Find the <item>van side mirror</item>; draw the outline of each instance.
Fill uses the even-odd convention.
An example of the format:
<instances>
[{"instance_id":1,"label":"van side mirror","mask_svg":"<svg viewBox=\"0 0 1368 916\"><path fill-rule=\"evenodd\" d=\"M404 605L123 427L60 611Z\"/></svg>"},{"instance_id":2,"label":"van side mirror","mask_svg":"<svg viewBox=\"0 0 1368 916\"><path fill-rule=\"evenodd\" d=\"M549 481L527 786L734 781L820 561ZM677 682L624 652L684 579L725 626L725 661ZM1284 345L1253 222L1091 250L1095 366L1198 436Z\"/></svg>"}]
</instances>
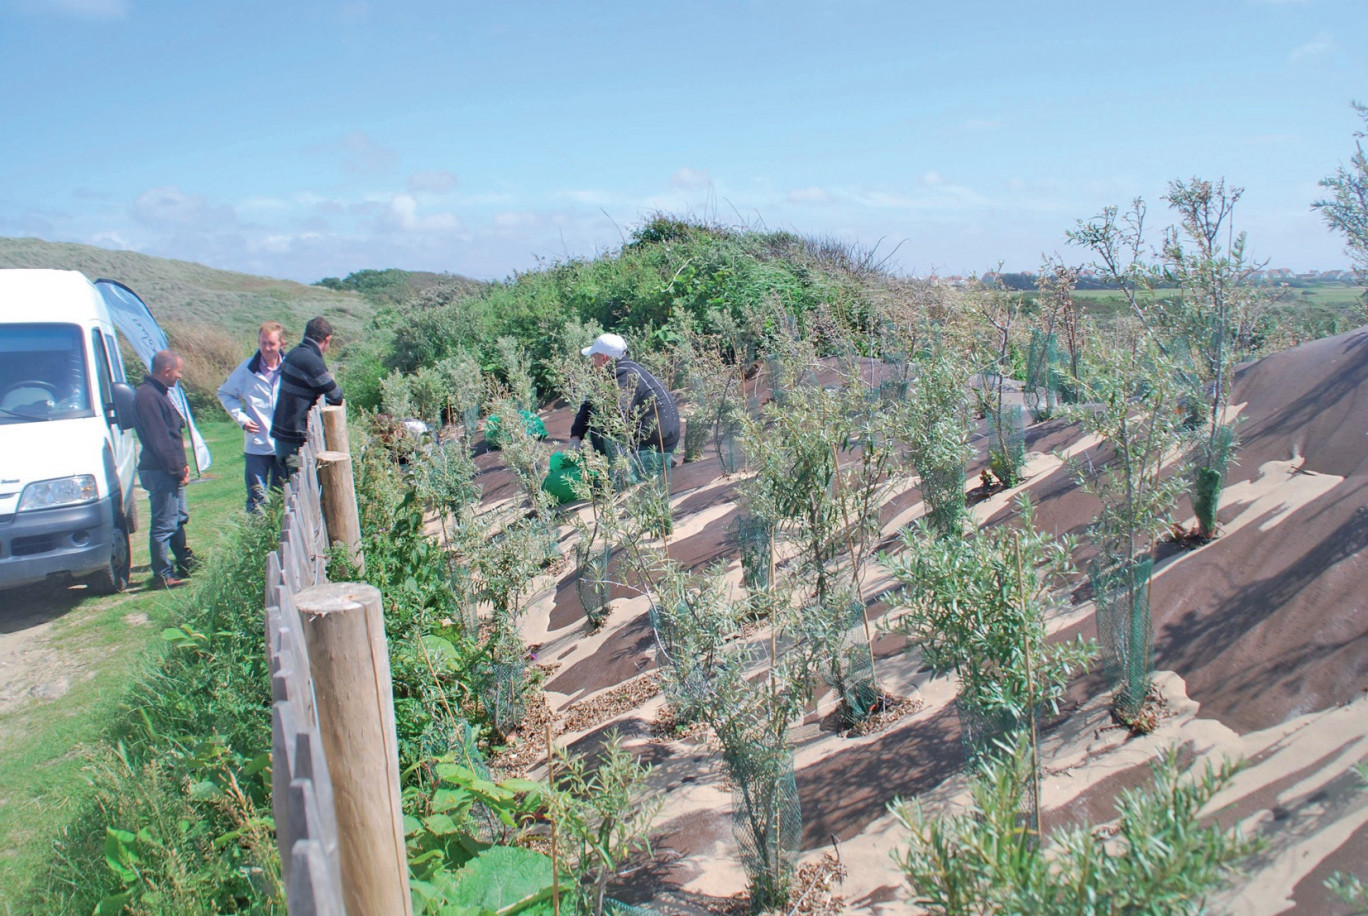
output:
<instances>
[{"instance_id":1,"label":"van side mirror","mask_svg":"<svg viewBox=\"0 0 1368 916\"><path fill-rule=\"evenodd\" d=\"M112 387L114 406L114 418L121 429L126 430L134 428L136 421L136 411L135 406L136 394L134 389L128 384L121 382L115 382Z\"/></svg>"}]
</instances>

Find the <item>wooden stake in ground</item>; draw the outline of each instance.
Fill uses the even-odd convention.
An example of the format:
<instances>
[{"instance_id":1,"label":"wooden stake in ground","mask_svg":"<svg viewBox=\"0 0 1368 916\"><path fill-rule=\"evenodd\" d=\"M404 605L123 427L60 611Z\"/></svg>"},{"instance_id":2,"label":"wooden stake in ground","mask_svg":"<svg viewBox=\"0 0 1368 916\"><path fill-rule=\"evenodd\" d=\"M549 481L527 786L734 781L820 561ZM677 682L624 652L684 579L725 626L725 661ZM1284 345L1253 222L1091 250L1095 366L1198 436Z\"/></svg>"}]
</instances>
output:
<instances>
[{"instance_id":1,"label":"wooden stake in ground","mask_svg":"<svg viewBox=\"0 0 1368 916\"><path fill-rule=\"evenodd\" d=\"M345 404L333 406L322 406L321 413L326 449L332 451L349 452L349 437L346 417L347 417Z\"/></svg>"},{"instance_id":2,"label":"wooden stake in ground","mask_svg":"<svg viewBox=\"0 0 1368 916\"><path fill-rule=\"evenodd\" d=\"M404 836L392 688L380 592L366 583L327 583L307 588L296 596L311 667L320 732L331 778L339 839L339 855L346 912L355 916L412 916Z\"/></svg>"},{"instance_id":3,"label":"wooden stake in ground","mask_svg":"<svg viewBox=\"0 0 1368 916\"><path fill-rule=\"evenodd\" d=\"M317 471L321 489L321 505L329 541L342 544L347 548L350 560L358 570L364 572L364 557L361 551L361 530L350 453L330 450L317 455Z\"/></svg>"}]
</instances>

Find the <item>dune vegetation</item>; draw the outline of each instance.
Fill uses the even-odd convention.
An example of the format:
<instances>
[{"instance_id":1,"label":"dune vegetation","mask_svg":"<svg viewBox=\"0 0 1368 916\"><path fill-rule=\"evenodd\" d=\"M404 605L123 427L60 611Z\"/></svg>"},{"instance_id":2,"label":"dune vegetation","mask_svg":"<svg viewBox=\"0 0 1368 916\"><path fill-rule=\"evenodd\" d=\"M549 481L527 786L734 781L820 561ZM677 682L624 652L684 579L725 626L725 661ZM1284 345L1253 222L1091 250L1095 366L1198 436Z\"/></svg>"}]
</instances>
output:
<instances>
[{"instance_id":1,"label":"dune vegetation","mask_svg":"<svg viewBox=\"0 0 1368 916\"><path fill-rule=\"evenodd\" d=\"M553 264L491 284L370 270L312 288L269 282L226 290L185 265L186 322L230 300L236 337L271 308L339 317L339 375L348 398L366 557L364 573L335 555L332 578L364 577L384 594L416 912L659 912L841 910L842 866L820 855L838 832L854 856L877 848L900 897L933 912L1095 912L1202 912L1275 836L1209 805L1239 780L1239 760L1155 749L1153 735L1187 736L1195 707L1157 660L1169 644L1157 626L1155 567L1220 546L1223 499L1245 442L1235 395L1240 366L1363 323L1359 303L1313 309L1254 279L1231 211L1240 189L1192 178L1169 185L1170 234L1144 240L1116 208L1075 225L1066 260L1043 264L1034 291L1015 290L994 273L960 283L892 276L876 252L828 240L652 216L615 252ZM161 636L163 644L88 759L93 786L13 911L132 913L284 912L269 800L269 685L259 631L263 558L278 533L269 517L239 524ZM680 394L687 429L673 470L583 452L568 502L547 494L554 447L579 401L593 401L611 439L628 431L613 383L588 369L579 350L606 328L627 336L634 356ZM856 824L829 810L841 777L817 780L831 758L902 769ZM1050 814L1062 777L1102 755L1132 776L1068 823ZM1103 274L1121 306L1094 310L1076 288L1081 265ZM884 740L943 746L941 757L876 756ZM1110 736L1083 750L1065 740L1085 720ZM681 824L728 822L732 838L691 837ZM662 819L670 824L678 861L655 856ZM1339 685L1319 693L1319 712L1353 701ZM1347 872L1316 893L1360 896ZM871 900L882 890L870 871L847 879ZM424 419L431 433L412 437L397 420Z\"/></svg>"}]
</instances>

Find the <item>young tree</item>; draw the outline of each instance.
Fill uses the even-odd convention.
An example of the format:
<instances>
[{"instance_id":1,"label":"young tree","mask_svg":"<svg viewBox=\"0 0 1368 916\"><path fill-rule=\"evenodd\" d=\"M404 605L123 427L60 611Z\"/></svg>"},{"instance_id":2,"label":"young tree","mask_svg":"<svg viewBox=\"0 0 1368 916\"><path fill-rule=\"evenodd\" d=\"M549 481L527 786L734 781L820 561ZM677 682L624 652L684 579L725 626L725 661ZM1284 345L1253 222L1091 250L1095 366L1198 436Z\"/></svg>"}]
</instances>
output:
<instances>
[{"instance_id":1,"label":"young tree","mask_svg":"<svg viewBox=\"0 0 1368 916\"><path fill-rule=\"evenodd\" d=\"M1154 539L1171 527L1171 512L1184 483L1181 474L1168 473L1168 465L1177 459L1190 433L1183 426L1180 408L1183 389L1172 364L1151 335L1135 325L1122 323L1114 343L1096 348L1083 389L1086 402L1069 412L1085 431L1099 436L1107 449L1098 457L1076 465L1081 486L1102 503L1101 512L1089 530L1100 552L1089 569L1096 595L1099 637L1117 693L1116 709L1123 721L1135 723L1148 694L1153 667L1152 634L1149 611L1149 583Z\"/></svg>"},{"instance_id":2,"label":"young tree","mask_svg":"<svg viewBox=\"0 0 1368 916\"><path fill-rule=\"evenodd\" d=\"M982 380L981 396L989 426L989 469L1004 487L1013 487L1020 483L1025 460L1023 419L1020 407L1006 405L1006 380L1012 373L1013 331L1019 317L1020 307L995 270L977 289L978 315L988 330L987 342L980 345L983 354L982 367L979 375Z\"/></svg>"},{"instance_id":3,"label":"young tree","mask_svg":"<svg viewBox=\"0 0 1368 916\"><path fill-rule=\"evenodd\" d=\"M965 469L973 453L969 438L973 430L967 382L962 361L944 345L935 345L916 363L915 374L907 399L893 412L899 427L897 435L920 481L919 485L930 526L940 537L954 538L962 533L967 515L965 492Z\"/></svg>"},{"instance_id":4,"label":"young tree","mask_svg":"<svg viewBox=\"0 0 1368 916\"><path fill-rule=\"evenodd\" d=\"M775 535L792 541L798 548L798 562L792 569L811 597L803 600L801 631L807 638L809 655L846 700L848 716L858 721L868 715L881 694L875 676L861 582L870 544L878 533L882 493L896 464L893 415L871 403L870 390L858 379L850 378L842 387L831 390L805 385L792 389L784 405L768 404L759 419L747 422L745 440L756 475L741 488L753 513L771 524ZM852 628L858 635L851 643Z\"/></svg>"},{"instance_id":5,"label":"young tree","mask_svg":"<svg viewBox=\"0 0 1368 916\"><path fill-rule=\"evenodd\" d=\"M1259 843L1218 825L1204 826L1200 816L1211 799L1234 779L1236 764L1208 765L1195 776L1179 767L1177 747L1167 752L1153 765L1154 788L1124 790L1118 799L1115 829L1105 839L1089 824L1070 826L1051 836L1049 845L1019 827L1018 814L1021 798L1027 787L1025 742L1016 742L1011 752L993 759L973 781L973 807L961 816L932 818L915 802L898 805L893 812L912 835L909 848L893 856L917 894L917 903L931 913L958 916L1025 913L1053 916L1082 913L1112 916L1131 914L1198 914L1206 911L1206 896L1229 880L1238 862L1259 849Z\"/></svg>"},{"instance_id":6,"label":"young tree","mask_svg":"<svg viewBox=\"0 0 1368 916\"><path fill-rule=\"evenodd\" d=\"M1320 212L1330 229L1345 235L1346 250L1353 262L1361 282L1368 281L1368 159L1362 141L1368 134L1368 105L1353 101L1352 106L1365 125L1365 129L1354 132L1355 148L1348 167L1340 166L1335 174L1320 180L1320 186L1331 192L1332 196L1313 202L1312 207Z\"/></svg>"},{"instance_id":7,"label":"young tree","mask_svg":"<svg viewBox=\"0 0 1368 916\"><path fill-rule=\"evenodd\" d=\"M959 679L958 704L967 745L979 764L992 755L997 739L1022 731L1029 748L1034 830L1039 831L1039 778L1038 717L1045 708L1054 709L1070 676L1093 656L1093 647L1081 639L1064 644L1046 641L1045 615L1057 605L1057 591L1072 568L1069 558L1074 546L1069 540L1057 541L1035 531L1029 500L1020 501L1021 527L1002 526L974 531L961 539L935 537L923 526L903 533L904 552L884 561L901 585L901 612L893 627L922 651L925 663L938 675L954 673Z\"/></svg>"},{"instance_id":8,"label":"young tree","mask_svg":"<svg viewBox=\"0 0 1368 916\"><path fill-rule=\"evenodd\" d=\"M1067 403L1075 402L1085 328L1085 318L1073 294L1078 282L1079 268L1069 266L1056 257L1044 260L1037 281L1039 314L1038 319L1039 327L1033 330L1032 357L1028 362L1027 396L1040 398L1045 403L1033 409L1033 414L1042 419L1052 413L1056 406L1052 401L1057 396ZM1057 340L1062 339L1067 354L1066 365L1062 370L1055 366L1053 356Z\"/></svg>"},{"instance_id":9,"label":"young tree","mask_svg":"<svg viewBox=\"0 0 1368 916\"><path fill-rule=\"evenodd\" d=\"M598 916L613 910L606 909L608 884L631 855L640 850L650 851L648 832L663 803L663 797L645 798L646 783L652 768L639 762L622 748L621 735L614 730L596 764L591 766L583 756L557 749L548 807L558 835L570 841L570 851L578 880L573 889L577 912Z\"/></svg>"},{"instance_id":10,"label":"young tree","mask_svg":"<svg viewBox=\"0 0 1368 916\"><path fill-rule=\"evenodd\" d=\"M1244 317L1255 311L1262 298L1247 282L1258 266L1245 258L1245 234L1233 234L1233 211L1244 190L1237 187L1227 188L1223 180L1212 182L1195 178L1190 181L1171 181L1165 199L1180 216L1180 225L1165 232L1162 253L1165 278L1177 286L1178 296L1157 306L1171 354L1191 364L1188 398L1190 414L1197 414L1199 405L1204 406L1205 441L1195 454L1192 469L1192 496L1201 538L1212 538L1216 532L1216 511L1228 464L1234 449L1234 429L1225 418L1235 363L1241 355L1239 330L1247 324Z\"/></svg>"}]
</instances>

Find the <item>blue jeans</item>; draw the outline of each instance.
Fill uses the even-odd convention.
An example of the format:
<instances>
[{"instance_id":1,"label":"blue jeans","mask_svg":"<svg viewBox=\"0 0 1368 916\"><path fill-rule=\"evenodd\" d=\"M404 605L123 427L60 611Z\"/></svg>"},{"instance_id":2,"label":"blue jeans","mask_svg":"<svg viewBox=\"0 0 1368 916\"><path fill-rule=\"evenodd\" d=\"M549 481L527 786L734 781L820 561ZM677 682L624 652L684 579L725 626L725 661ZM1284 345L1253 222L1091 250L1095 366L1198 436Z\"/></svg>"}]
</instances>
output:
<instances>
[{"instance_id":1,"label":"blue jeans","mask_svg":"<svg viewBox=\"0 0 1368 916\"><path fill-rule=\"evenodd\" d=\"M151 558L151 570L154 576L161 579L176 578L171 556L174 556L177 565L186 565L189 557L186 538L185 525L189 517L184 487L179 479L164 471L149 469L139 469L139 478L150 499L149 547Z\"/></svg>"},{"instance_id":2,"label":"blue jeans","mask_svg":"<svg viewBox=\"0 0 1368 916\"><path fill-rule=\"evenodd\" d=\"M244 475L247 494L245 510L249 513L255 512L265 499L268 490L278 490L282 488L284 480L280 463L275 454L262 454L244 453Z\"/></svg>"}]
</instances>

